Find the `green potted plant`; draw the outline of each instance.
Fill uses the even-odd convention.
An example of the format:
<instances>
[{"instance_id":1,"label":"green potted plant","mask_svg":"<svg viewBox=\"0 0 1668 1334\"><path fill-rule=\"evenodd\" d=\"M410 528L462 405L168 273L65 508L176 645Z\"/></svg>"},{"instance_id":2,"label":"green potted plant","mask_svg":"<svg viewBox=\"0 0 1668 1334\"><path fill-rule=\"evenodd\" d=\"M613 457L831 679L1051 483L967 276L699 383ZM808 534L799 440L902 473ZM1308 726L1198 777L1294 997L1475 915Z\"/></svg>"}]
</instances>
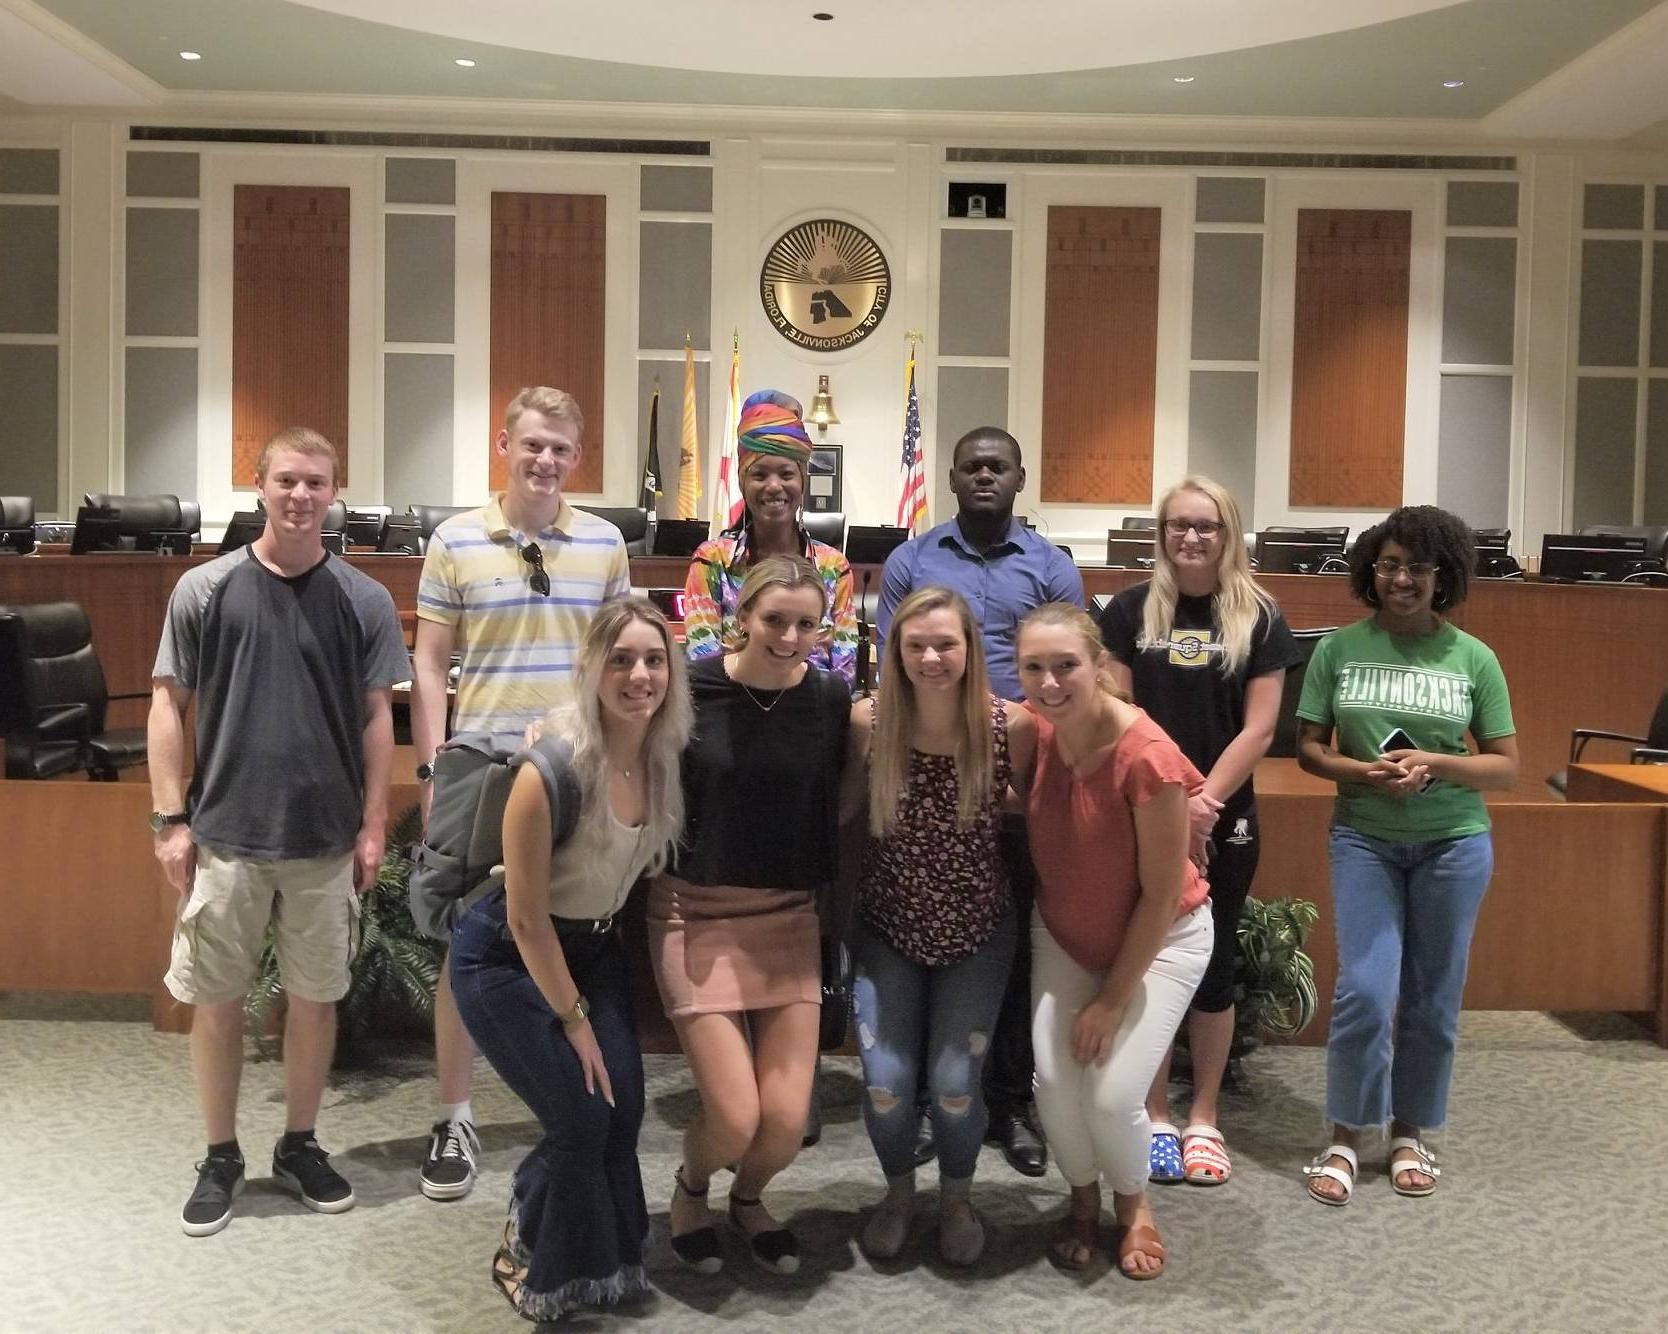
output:
<instances>
[{"instance_id":1,"label":"green potted plant","mask_svg":"<svg viewBox=\"0 0 1668 1334\"><path fill-rule=\"evenodd\" d=\"M338 1007L340 1030L338 1053L361 1053L371 1035L414 1028L425 1030L432 1024L434 991L445 946L419 933L410 914L407 891L412 865L410 850L421 834L421 817L414 805L394 820L375 884L361 895L360 947L353 964L350 988ZM282 994L273 942L270 932L262 952L258 977L244 1005L249 1026L259 1045L271 1041L275 1006Z\"/></svg>"},{"instance_id":2,"label":"green potted plant","mask_svg":"<svg viewBox=\"0 0 1668 1334\"><path fill-rule=\"evenodd\" d=\"M1312 961L1302 948L1319 915L1315 903L1297 898L1260 899L1248 896L1242 911L1237 933L1239 951L1236 984L1236 1016L1234 1048L1237 1054L1254 1049L1261 1034L1284 1040L1297 1036L1312 1022L1318 1008Z\"/></svg>"}]
</instances>

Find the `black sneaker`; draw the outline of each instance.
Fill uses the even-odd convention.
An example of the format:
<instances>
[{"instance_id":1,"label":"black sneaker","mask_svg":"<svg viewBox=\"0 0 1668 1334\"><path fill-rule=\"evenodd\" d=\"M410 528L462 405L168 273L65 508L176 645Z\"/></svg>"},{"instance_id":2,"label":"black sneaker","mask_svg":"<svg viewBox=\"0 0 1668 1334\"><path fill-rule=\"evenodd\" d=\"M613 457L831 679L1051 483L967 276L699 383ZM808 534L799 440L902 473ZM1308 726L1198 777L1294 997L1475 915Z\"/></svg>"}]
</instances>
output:
<instances>
[{"instance_id":1,"label":"black sneaker","mask_svg":"<svg viewBox=\"0 0 1668 1334\"><path fill-rule=\"evenodd\" d=\"M183 1230L187 1236L199 1237L212 1235L223 1229L230 1221L234 1199L244 1190L244 1161L240 1155L216 1154L196 1164L199 1178L182 1211L181 1220Z\"/></svg>"},{"instance_id":2,"label":"black sneaker","mask_svg":"<svg viewBox=\"0 0 1668 1334\"><path fill-rule=\"evenodd\" d=\"M299 1147L285 1152L283 1139L275 1147L272 1163L272 1176L277 1184L296 1193L307 1207L320 1213L340 1213L352 1208L356 1200L348 1182L328 1164L328 1155L319 1145L316 1138L310 1138Z\"/></svg>"},{"instance_id":3,"label":"black sneaker","mask_svg":"<svg viewBox=\"0 0 1668 1334\"><path fill-rule=\"evenodd\" d=\"M478 1160L481 1146L473 1123L460 1120L443 1120L433 1124L427 1156L420 1169L420 1181L423 1194L430 1199L439 1201L460 1199L471 1191L479 1169Z\"/></svg>"}]
</instances>

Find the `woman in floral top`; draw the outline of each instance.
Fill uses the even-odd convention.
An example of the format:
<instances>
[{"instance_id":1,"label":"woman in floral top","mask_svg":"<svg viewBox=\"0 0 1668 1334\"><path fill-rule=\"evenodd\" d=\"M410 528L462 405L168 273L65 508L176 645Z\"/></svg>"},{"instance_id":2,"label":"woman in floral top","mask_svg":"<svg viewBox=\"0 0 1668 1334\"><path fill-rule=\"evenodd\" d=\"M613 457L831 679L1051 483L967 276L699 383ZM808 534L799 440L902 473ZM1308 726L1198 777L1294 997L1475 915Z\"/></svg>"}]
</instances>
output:
<instances>
[{"instance_id":1,"label":"woman in floral top","mask_svg":"<svg viewBox=\"0 0 1668 1334\"><path fill-rule=\"evenodd\" d=\"M980 1078L1019 930L998 842L1002 805L1013 769L1028 770L1036 733L1035 719L1019 705L992 696L980 636L967 604L950 589L927 586L902 601L887 640L880 698L854 704L846 808L858 806L866 767L869 829L853 933L855 1011L865 1084L864 1120L887 1181L888 1192L863 1229L860 1242L871 1258L896 1258L907 1239L913 1209L917 1095L924 1085L930 1096L940 1173L939 1252L948 1264L971 1265L983 1250L984 1230L970 1203L970 1185L987 1121Z\"/></svg>"},{"instance_id":2,"label":"woman in floral top","mask_svg":"<svg viewBox=\"0 0 1668 1334\"><path fill-rule=\"evenodd\" d=\"M753 563L769 555L799 555L811 560L826 586L828 607L824 617L825 641L810 655L810 664L839 675L849 687L855 678L856 619L851 568L839 550L811 539L797 518L806 487L811 446L798 401L780 391L764 390L751 395L744 405L738 427L737 453L744 512L740 526L699 546L692 557L684 592L684 619L687 652L692 659L715 655L737 646L736 609L742 580Z\"/></svg>"}]
</instances>

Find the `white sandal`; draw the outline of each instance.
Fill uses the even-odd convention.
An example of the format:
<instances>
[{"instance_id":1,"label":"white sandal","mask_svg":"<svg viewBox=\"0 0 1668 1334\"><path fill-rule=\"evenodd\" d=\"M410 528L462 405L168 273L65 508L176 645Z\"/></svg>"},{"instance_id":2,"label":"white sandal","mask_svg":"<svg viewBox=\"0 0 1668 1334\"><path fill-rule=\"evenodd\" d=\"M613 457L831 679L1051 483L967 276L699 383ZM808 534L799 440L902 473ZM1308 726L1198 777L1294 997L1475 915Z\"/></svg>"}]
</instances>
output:
<instances>
[{"instance_id":1,"label":"white sandal","mask_svg":"<svg viewBox=\"0 0 1668 1334\"><path fill-rule=\"evenodd\" d=\"M1359 1166L1357 1154L1351 1147L1336 1143L1329 1146L1302 1169L1308 1179L1307 1190L1312 1198L1324 1204L1340 1207L1348 1203L1352 1195ZM1336 1181L1343 1189L1343 1195L1337 1199L1314 1190L1315 1180L1323 1177ZM1333 1165L1328 1160L1334 1157L1341 1158L1348 1164L1348 1171Z\"/></svg>"},{"instance_id":2,"label":"white sandal","mask_svg":"<svg viewBox=\"0 0 1668 1334\"><path fill-rule=\"evenodd\" d=\"M1436 1188L1436 1179L1442 1174L1433 1152L1418 1137L1398 1137L1391 1139L1388 1171L1392 1188L1399 1194L1411 1197L1423 1197L1432 1194ZM1432 1178L1428 1184L1416 1186L1403 1186L1397 1179L1404 1172L1419 1172Z\"/></svg>"}]
</instances>

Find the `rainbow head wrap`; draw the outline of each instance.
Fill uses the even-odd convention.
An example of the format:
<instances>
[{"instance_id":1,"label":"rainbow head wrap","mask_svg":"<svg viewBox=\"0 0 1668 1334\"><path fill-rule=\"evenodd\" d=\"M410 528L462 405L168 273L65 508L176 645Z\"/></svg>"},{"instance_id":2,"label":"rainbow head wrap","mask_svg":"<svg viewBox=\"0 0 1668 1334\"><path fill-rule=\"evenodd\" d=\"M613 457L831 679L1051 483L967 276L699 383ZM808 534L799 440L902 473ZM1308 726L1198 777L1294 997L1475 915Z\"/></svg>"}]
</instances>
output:
<instances>
[{"instance_id":1,"label":"rainbow head wrap","mask_svg":"<svg viewBox=\"0 0 1668 1334\"><path fill-rule=\"evenodd\" d=\"M799 401L784 393L774 390L760 390L749 396L742 407L737 430L737 459L738 473L747 469L750 455L765 455L790 459L800 467L802 473L807 472L812 445L803 423L803 410Z\"/></svg>"}]
</instances>

